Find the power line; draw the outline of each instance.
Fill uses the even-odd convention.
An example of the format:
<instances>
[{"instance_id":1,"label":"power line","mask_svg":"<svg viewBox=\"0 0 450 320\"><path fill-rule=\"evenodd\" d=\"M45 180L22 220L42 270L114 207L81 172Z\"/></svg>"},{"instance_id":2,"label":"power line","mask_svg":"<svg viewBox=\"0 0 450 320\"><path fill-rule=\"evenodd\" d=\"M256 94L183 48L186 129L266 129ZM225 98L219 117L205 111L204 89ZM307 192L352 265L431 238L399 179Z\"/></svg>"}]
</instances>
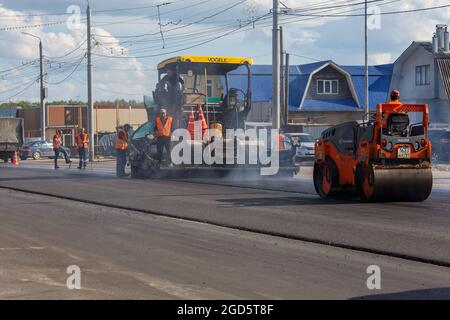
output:
<instances>
[{"instance_id":1,"label":"power line","mask_svg":"<svg viewBox=\"0 0 450 320\"><path fill-rule=\"evenodd\" d=\"M39 77L35 79L27 85L24 89L9 97L5 99L0 101L0 103L3 103L23 93L35 83L39 80Z\"/></svg>"},{"instance_id":2,"label":"power line","mask_svg":"<svg viewBox=\"0 0 450 320\"><path fill-rule=\"evenodd\" d=\"M195 7L199 6L205 3L213 1L214 0L204 0L188 6L186 6L168 11L162 13L166 15L172 13L187 9L191 9ZM102 26L119 24L126 23L132 21L143 20L141 19L156 18L158 14L154 14L152 15L146 16L138 18L128 19L128 20L109 23L105 23L97 26ZM126 38L131 37L129 36L120 35L114 36L110 36L94 34L95 35L99 37L112 38ZM132 37L136 37L137 36L130 36Z\"/></svg>"},{"instance_id":3,"label":"power line","mask_svg":"<svg viewBox=\"0 0 450 320\"><path fill-rule=\"evenodd\" d=\"M0 28L0 31L10 31L26 29L34 28L38 28L42 27L58 25L66 23L66 21L57 21L59 22L55 22L38 24L25 25L21 26L7 27Z\"/></svg>"},{"instance_id":4,"label":"power line","mask_svg":"<svg viewBox=\"0 0 450 320\"><path fill-rule=\"evenodd\" d=\"M30 61L19 66L7 69L1 70L0 69L0 74L3 73L8 73L12 71L16 71L19 70L19 71L23 68L27 67L36 63L40 60L39 59L35 59L35 60Z\"/></svg>"},{"instance_id":5,"label":"power line","mask_svg":"<svg viewBox=\"0 0 450 320\"><path fill-rule=\"evenodd\" d=\"M177 27L168 30L165 32L171 32L169 31L177 30L181 28L185 28L205 21L210 19L221 14L230 10L248 1L249 0L241 0L215 13L202 18L196 21Z\"/></svg>"},{"instance_id":6,"label":"power line","mask_svg":"<svg viewBox=\"0 0 450 320\"><path fill-rule=\"evenodd\" d=\"M0 91L0 94L9 93L7 92L15 91L23 87L23 85L27 85L30 81L30 80L35 81L35 79L39 76L38 74L34 74L31 78L28 74L27 78L22 80L21 82L15 83L14 84L12 87L8 88L3 88L2 87L3 91Z\"/></svg>"},{"instance_id":7,"label":"power line","mask_svg":"<svg viewBox=\"0 0 450 320\"><path fill-rule=\"evenodd\" d=\"M102 66L98 66L96 65L92 67L95 69L113 70L118 71L128 71L147 72L153 72L157 71L157 68L140 68L142 69L136 68L117 68Z\"/></svg>"},{"instance_id":8,"label":"power line","mask_svg":"<svg viewBox=\"0 0 450 320\"><path fill-rule=\"evenodd\" d=\"M79 50L85 43L86 45L87 39L86 39L83 41L72 50L68 52L61 56L56 57L46 56L48 58L54 60L61 59L66 57ZM83 38L87 35L85 34L81 37Z\"/></svg>"},{"instance_id":9,"label":"power line","mask_svg":"<svg viewBox=\"0 0 450 320\"><path fill-rule=\"evenodd\" d=\"M332 2L333 5L328 6L314 7L291 9L285 12L294 12L299 11L304 12L320 10L329 9L337 9L345 7L361 5L365 5L365 1L360 2L356 3L348 3L348 1L343 1L339 2ZM368 4L376 2L382 2L386 0L371 0L366 2L369 3ZM338 3L342 3L343 4L338 4Z\"/></svg>"},{"instance_id":10,"label":"power line","mask_svg":"<svg viewBox=\"0 0 450 320\"><path fill-rule=\"evenodd\" d=\"M319 59L318 59L307 56L295 54L290 52L288 53L292 56L293 56L297 57L311 60L319 62L324 61Z\"/></svg>"},{"instance_id":11,"label":"power line","mask_svg":"<svg viewBox=\"0 0 450 320\"><path fill-rule=\"evenodd\" d=\"M114 9L96 10L92 10L92 13L105 13L110 12L129 11L139 10L143 9L154 8L158 5L151 5L147 6L136 7L120 8ZM174 3L172 2L167 2L163 4L166 5Z\"/></svg>"},{"instance_id":12,"label":"power line","mask_svg":"<svg viewBox=\"0 0 450 320\"><path fill-rule=\"evenodd\" d=\"M29 70L25 70L28 72L22 72L18 74L0 75L0 80L6 81L4 80L10 81L14 80L17 81L17 79L21 79L30 77L31 76L35 77L37 69L31 69Z\"/></svg>"},{"instance_id":13,"label":"power line","mask_svg":"<svg viewBox=\"0 0 450 320\"><path fill-rule=\"evenodd\" d=\"M319 17L305 17L302 19L295 18L291 17L290 18L285 16L285 17L281 16L283 17L280 17L280 21L282 21L281 25L285 25L290 24L306 21L316 20ZM261 23L260 23L256 25L263 28L265 27L269 27L272 23L263 21L268 19L263 19ZM390 4L401 1L402 0L394 0L389 2L380 4L377 6L381 6ZM343 11L338 12L341 13L353 12L357 10L362 10L359 8L354 9ZM333 11L337 9L331 8L333 9L329 9L321 11L320 13ZM347 6L361 5L361 3L357 3L359 4L350 4ZM247 29L245 30L238 31L241 32L245 32L249 30Z\"/></svg>"},{"instance_id":14,"label":"power line","mask_svg":"<svg viewBox=\"0 0 450 320\"><path fill-rule=\"evenodd\" d=\"M8 18L27 17L35 17L56 16L60 16L71 15L74 13L70 12L51 12L49 13L38 13L22 14L4 15L0 18ZM132 7L119 8L113 9L94 10L91 12L96 13L119 12L122 11L131 11L144 9L149 8L153 8L157 5L148 5L150 6ZM172 3L176 3L174 2L170 2L169 4Z\"/></svg>"},{"instance_id":15,"label":"power line","mask_svg":"<svg viewBox=\"0 0 450 320\"><path fill-rule=\"evenodd\" d=\"M441 9L450 7L450 5L443 5L441 6L429 7L425 8L406 10L397 11L385 12L381 12L377 14L381 15L390 15L401 14L419 12ZM287 15L297 16L314 17L360 17L366 15L364 14L330 14L326 15L306 14L293 14L287 13Z\"/></svg>"},{"instance_id":16,"label":"power line","mask_svg":"<svg viewBox=\"0 0 450 320\"><path fill-rule=\"evenodd\" d=\"M83 61L86 57L86 53L79 61L76 65L74 69L63 79L62 80L55 83L49 82L47 82L47 84L52 85L58 85L64 82L72 76L77 70Z\"/></svg>"},{"instance_id":17,"label":"power line","mask_svg":"<svg viewBox=\"0 0 450 320\"><path fill-rule=\"evenodd\" d=\"M60 13L47 13L25 14L17 13L19 14L7 15L3 15L0 18L14 18L25 17L23 18L30 17L34 17L53 16L58 16L69 15L73 13L62 12L58 12Z\"/></svg>"},{"instance_id":18,"label":"power line","mask_svg":"<svg viewBox=\"0 0 450 320\"><path fill-rule=\"evenodd\" d=\"M268 17L268 14L267 14L245 23L245 24L224 33L219 36L215 36L206 40L191 46L185 47L187 48L182 48L159 54L140 56L126 57L128 56L109 56L105 55L95 54L97 56L108 58L146 58L153 57L175 53L181 51L190 49L218 39L233 33L235 33L240 29L244 29L243 31L247 31L245 28L250 25L254 25L260 20L264 20L265 17ZM355 4L346 4L349 6L360 5L361 3ZM145 49L153 49L156 47L149 47ZM234 6L238 4L243 3L243 1L240 2L233 5ZM192 43L192 37L188 39ZM171 29L171 30L175 29L179 29L180 27ZM372 0L375 1L383 1L381 0ZM181 27L186 27L185 25ZM154 33L154 35L158 33ZM152 34L147 34L150 35ZM144 35L139 35L142 36Z\"/></svg>"},{"instance_id":19,"label":"power line","mask_svg":"<svg viewBox=\"0 0 450 320\"><path fill-rule=\"evenodd\" d=\"M186 28L197 23L199 23L221 14L237 6L242 4L248 0L242 0L235 3L230 6L225 7L225 8L219 11L202 18L196 21L190 23L186 25L184 25L167 30L164 32L169 32L175 30L183 28ZM160 34L162 33L161 26L159 32L157 32L150 34L145 34L134 36L135 37L141 37L149 35L155 35ZM184 39L180 42L185 42L187 41L192 42L193 39L191 34L187 34L189 35L189 39ZM131 43L130 47L133 43L133 41L127 41ZM144 50L147 48L142 48L139 50ZM102 56L103 55L95 54L98 56ZM254 23L254 21L250 21L250 23ZM219 27L219 28L223 29L223 27ZM165 48L165 44L163 48L164 50ZM232 28L234 29L230 31L232 31L236 28ZM151 47L152 49L156 47ZM165 43L165 40L162 42ZM249 23L248 21L247 24Z\"/></svg>"},{"instance_id":20,"label":"power line","mask_svg":"<svg viewBox=\"0 0 450 320\"><path fill-rule=\"evenodd\" d=\"M179 45L183 45L191 43L195 41L199 41L206 38L207 39L212 37L210 36L218 33L216 32L222 32L230 30L235 30L236 26L232 27L234 28L224 27L208 29L208 32L203 32L196 34L196 37L193 36L189 38L183 37L182 37L178 40L171 41L169 45L164 48L166 49L175 48L181 46ZM160 49L160 45L155 45L151 46L143 47L136 48L138 49L133 50L133 54L144 51L144 52L150 50L155 49ZM186 33L186 36L191 35L188 33ZM131 45L130 47L127 48L131 48Z\"/></svg>"},{"instance_id":21,"label":"power line","mask_svg":"<svg viewBox=\"0 0 450 320\"><path fill-rule=\"evenodd\" d=\"M176 29L185 28L196 23L200 23L213 16L215 16L237 5L241 4L246 1L241 1L234 4L230 7L228 7L214 14L188 24L167 30L166 29L166 33ZM146 43L152 41L159 41L156 39L152 40L153 39L148 39L144 40L129 40L120 42L122 45L126 43L132 43L127 47L131 47L134 44L141 42L145 42ZM192 32L185 34L190 37L187 39L185 35L179 35L173 37L180 37L186 42L192 42ZM227 26L234 27L236 24L228 24L228 25L216 27L220 29L216 31L226 30L231 28L224 28ZM133 36L136 37L141 37L153 35L157 35L159 33L158 32L150 33ZM157 49L156 45L151 47L148 47L139 49L137 50L153 49ZM360 2L356 4L346 4L346 6L352 6L362 4ZM205 33L204 32L208 33L210 31L206 30L207 31L201 31L195 34ZM317 4L315 9L320 9ZM336 6L331 7L325 7L334 9ZM304 10L310 10L306 6ZM328 1L323 3L327 4L331 2ZM336 8L343 7L339 5ZM169 37L165 37L166 41ZM383 1L381 0L374 0L377 1ZM253 20L252 23L256 23ZM242 26L242 21L241 24ZM179 41L182 42L184 41Z\"/></svg>"},{"instance_id":22,"label":"power line","mask_svg":"<svg viewBox=\"0 0 450 320\"><path fill-rule=\"evenodd\" d=\"M228 32L227 32L220 35L193 45L183 48L163 53L150 55L140 56L110 56L92 53L94 54L92 55L108 58L125 58L130 59L155 57L165 55L176 53L182 51L191 49L202 45L219 39L229 35L245 27L245 26L240 26ZM254 22L250 22L246 25L250 24ZM268 14L264 14L266 15L260 17L260 18L265 16Z\"/></svg>"}]
</instances>

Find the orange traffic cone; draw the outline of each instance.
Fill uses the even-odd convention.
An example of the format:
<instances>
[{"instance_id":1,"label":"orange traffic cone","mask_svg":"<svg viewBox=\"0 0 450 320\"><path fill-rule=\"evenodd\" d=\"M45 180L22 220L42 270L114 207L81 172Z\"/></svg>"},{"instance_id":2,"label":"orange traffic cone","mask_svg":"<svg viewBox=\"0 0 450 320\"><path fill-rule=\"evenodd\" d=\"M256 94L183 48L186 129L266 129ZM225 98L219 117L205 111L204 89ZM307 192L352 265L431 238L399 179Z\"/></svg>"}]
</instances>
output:
<instances>
[{"instance_id":1,"label":"orange traffic cone","mask_svg":"<svg viewBox=\"0 0 450 320\"><path fill-rule=\"evenodd\" d=\"M191 138L195 137L194 136L195 126L195 118L193 109L192 107L189 116L188 124L187 128L190 134L191 134Z\"/></svg>"},{"instance_id":2,"label":"orange traffic cone","mask_svg":"<svg viewBox=\"0 0 450 320\"><path fill-rule=\"evenodd\" d=\"M203 110L201 105L198 105L198 114L199 112L198 120L201 121L202 136L205 136L203 135L207 134L208 126L204 117Z\"/></svg>"},{"instance_id":3,"label":"orange traffic cone","mask_svg":"<svg viewBox=\"0 0 450 320\"><path fill-rule=\"evenodd\" d=\"M13 155L12 164L18 166L19 164L19 160L17 154L17 152L14 152Z\"/></svg>"}]
</instances>

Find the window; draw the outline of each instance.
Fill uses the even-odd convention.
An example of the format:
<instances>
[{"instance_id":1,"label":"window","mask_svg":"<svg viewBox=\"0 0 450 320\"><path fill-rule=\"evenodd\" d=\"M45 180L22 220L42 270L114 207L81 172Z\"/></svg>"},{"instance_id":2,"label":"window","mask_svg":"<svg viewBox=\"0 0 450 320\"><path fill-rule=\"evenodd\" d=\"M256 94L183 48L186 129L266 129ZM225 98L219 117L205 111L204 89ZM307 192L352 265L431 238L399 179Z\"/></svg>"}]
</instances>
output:
<instances>
[{"instance_id":1,"label":"window","mask_svg":"<svg viewBox=\"0 0 450 320\"><path fill-rule=\"evenodd\" d=\"M317 80L317 94L338 94L339 92L339 80Z\"/></svg>"},{"instance_id":2,"label":"window","mask_svg":"<svg viewBox=\"0 0 450 320\"><path fill-rule=\"evenodd\" d=\"M312 135L306 134L302 135L300 135L300 142L315 142L315 140Z\"/></svg>"},{"instance_id":3,"label":"window","mask_svg":"<svg viewBox=\"0 0 450 320\"><path fill-rule=\"evenodd\" d=\"M136 140L141 139L146 137L146 135L154 131L154 122L152 121L144 124L135 131L132 136L132 140Z\"/></svg>"},{"instance_id":4,"label":"window","mask_svg":"<svg viewBox=\"0 0 450 320\"><path fill-rule=\"evenodd\" d=\"M208 97L212 97L213 94L212 93L213 89L212 91L213 88L212 87L213 85L212 80L207 80L207 95Z\"/></svg>"},{"instance_id":5,"label":"window","mask_svg":"<svg viewBox=\"0 0 450 320\"><path fill-rule=\"evenodd\" d=\"M423 65L421 66L417 66L416 69L416 86L421 86L430 85L431 80L430 73L430 65Z\"/></svg>"}]
</instances>

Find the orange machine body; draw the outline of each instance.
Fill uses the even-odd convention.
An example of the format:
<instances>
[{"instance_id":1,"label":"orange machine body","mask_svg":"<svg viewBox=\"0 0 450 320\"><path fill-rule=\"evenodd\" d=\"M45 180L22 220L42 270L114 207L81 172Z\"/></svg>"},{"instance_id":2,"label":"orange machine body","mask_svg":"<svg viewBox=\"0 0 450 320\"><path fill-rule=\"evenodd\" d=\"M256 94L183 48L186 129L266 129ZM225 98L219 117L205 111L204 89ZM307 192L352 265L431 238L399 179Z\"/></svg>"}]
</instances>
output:
<instances>
[{"instance_id":1,"label":"orange machine body","mask_svg":"<svg viewBox=\"0 0 450 320\"><path fill-rule=\"evenodd\" d=\"M343 192L357 192L360 197L366 200L372 200L378 193L378 199L383 195L388 196L390 185L397 184L399 180L410 181L414 182L414 176L423 175L424 171L411 171L403 172L397 171L402 169L409 170L425 169L427 177L422 179L428 187L431 170L431 163L432 147L428 137L429 112L428 105L408 104L378 104L371 121L359 123L355 121L342 124L325 130L315 145L314 183L318 194L324 198L331 197ZM383 170L392 170L388 173L393 175L388 182L379 177L376 186L374 179L381 174L387 176L387 171L379 172ZM421 122L410 124L409 113L414 113ZM382 185L384 190L376 190ZM395 181L397 173L399 178Z\"/></svg>"}]
</instances>

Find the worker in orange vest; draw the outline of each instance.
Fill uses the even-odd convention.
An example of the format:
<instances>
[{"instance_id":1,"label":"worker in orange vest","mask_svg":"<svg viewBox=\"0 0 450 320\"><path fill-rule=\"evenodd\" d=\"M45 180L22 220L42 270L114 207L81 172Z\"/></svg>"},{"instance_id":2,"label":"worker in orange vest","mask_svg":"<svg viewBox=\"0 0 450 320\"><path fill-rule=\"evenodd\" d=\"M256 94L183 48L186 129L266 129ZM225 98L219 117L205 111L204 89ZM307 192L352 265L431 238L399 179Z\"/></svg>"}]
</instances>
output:
<instances>
[{"instance_id":1,"label":"worker in orange vest","mask_svg":"<svg viewBox=\"0 0 450 320\"><path fill-rule=\"evenodd\" d=\"M82 127L76 137L77 146L80 160L79 159L79 164L78 169L81 169L86 168L87 164L88 151L89 147L89 136L85 129L83 128Z\"/></svg>"},{"instance_id":2,"label":"worker in orange vest","mask_svg":"<svg viewBox=\"0 0 450 320\"><path fill-rule=\"evenodd\" d=\"M128 144L129 138L129 131L133 128L129 124L125 124L123 128L118 130L117 134L116 143L116 147L115 147L117 155L116 166L116 171L117 177L123 177L127 176L125 169L127 161Z\"/></svg>"},{"instance_id":3,"label":"worker in orange vest","mask_svg":"<svg viewBox=\"0 0 450 320\"><path fill-rule=\"evenodd\" d=\"M173 118L167 115L167 110L163 108L160 111L160 115L156 117L155 122L155 134L157 138L157 152L159 164L161 164L163 157L164 149L166 149L168 155L170 166L172 165L171 162L170 147L172 131Z\"/></svg>"},{"instance_id":4,"label":"worker in orange vest","mask_svg":"<svg viewBox=\"0 0 450 320\"><path fill-rule=\"evenodd\" d=\"M58 162L59 157L61 153L64 155L65 160L67 164L72 162L68 156L67 152L66 151L62 146L62 131L58 129L53 137L53 148L55 156L54 163L54 167L55 169L59 169Z\"/></svg>"}]
</instances>

